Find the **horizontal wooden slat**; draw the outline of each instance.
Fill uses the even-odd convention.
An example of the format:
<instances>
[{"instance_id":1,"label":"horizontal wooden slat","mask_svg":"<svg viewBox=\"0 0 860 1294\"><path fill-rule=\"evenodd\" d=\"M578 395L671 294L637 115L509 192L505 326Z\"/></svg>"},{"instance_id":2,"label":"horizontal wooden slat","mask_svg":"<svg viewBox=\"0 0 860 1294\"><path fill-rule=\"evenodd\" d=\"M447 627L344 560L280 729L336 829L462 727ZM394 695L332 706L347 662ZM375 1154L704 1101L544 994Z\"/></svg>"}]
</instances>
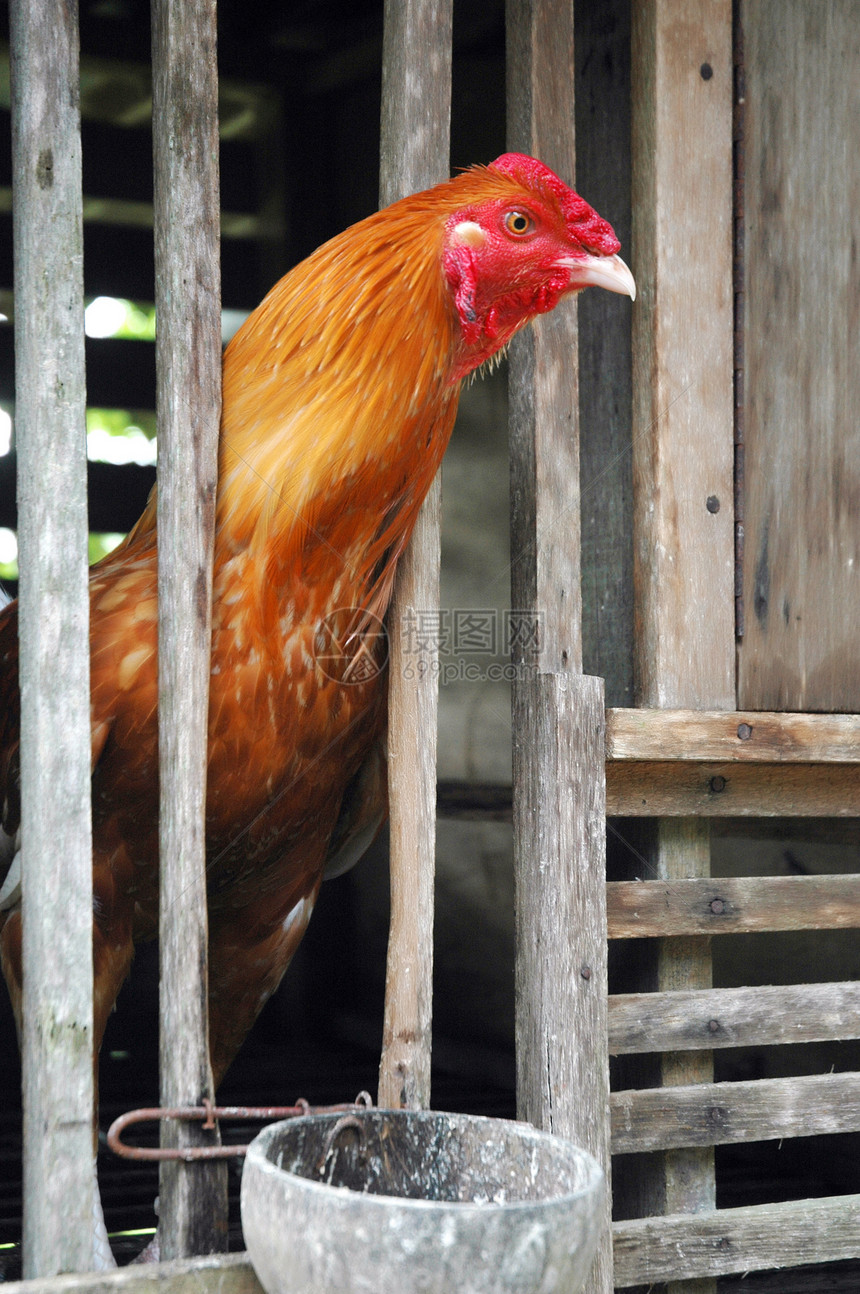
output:
<instances>
[{"instance_id":1,"label":"horizontal wooden slat","mask_svg":"<svg viewBox=\"0 0 860 1294\"><path fill-rule=\"evenodd\" d=\"M697 934L716 934L807 929L860 928L860 876L852 874L821 876L683 879L669 883L660 881L610 882L607 886L608 933L610 938L658 937Z\"/></svg>"},{"instance_id":2,"label":"horizontal wooden slat","mask_svg":"<svg viewBox=\"0 0 860 1294\"><path fill-rule=\"evenodd\" d=\"M681 761L661 763L611 761L606 764L607 812L610 816L698 816L716 818L837 818L855 820L860 812L860 769L857 765L694 764ZM509 820L511 815L510 786L445 783L439 786L439 815L451 818L494 820Z\"/></svg>"},{"instance_id":3,"label":"horizontal wooden slat","mask_svg":"<svg viewBox=\"0 0 860 1294\"><path fill-rule=\"evenodd\" d=\"M613 1155L694 1146L704 1146L856 1131L860 1130L860 1073L851 1072L786 1078L623 1091L611 1094L610 1102Z\"/></svg>"},{"instance_id":4,"label":"horizontal wooden slat","mask_svg":"<svg viewBox=\"0 0 860 1294\"><path fill-rule=\"evenodd\" d=\"M66 1275L45 1279L11 1282L4 1285L4 1294L162 1294L166 1289L172 1294L264 1294L246 1253L215 1255L169 1262L135 1265L107 1272Z\"/></svg>"},{"instance_id":5,"label":"horizontal wooden slat","mask_svg":"<svg viewBox=\"0 0 860 1294\"><path fill-rule=\"evenodd\" d=\"M785 840L796 844L805 842L860 846L860 818L853 816L841 818L809 816L779 819L726 816L711 820L711 836L722 838L739 835L749 839ZM511 821L511 785L440 780L437 789L437 810L439 817L448 819Z\"/></svg>"},{"instance_id":6,"label":"horizontal wooden slat","mask_svg":"<svg viewBox=\"0 0 860 1294\"><path fill-rule=\"evenodd\" d=\"M860 765L827 763L691 763L670 759L663 762L633 761L610 761L607 765L607 814L619 816L657 816L852 817L860 814Z\"/></svg>"},{"instance_id":7,"label":"horizontal wooden slat","mask_svg":"<svg viewBox=\"0 0 860 1294\"><path fill-rule=\"evenodd\" d=\"M609 1051L612 1055L664 1051L676 1051L849 1039L860 1037L860 981L852 982L615 995L609 998Z\"/></svg>"},{"instance_id":8,"label":"horizontal wooden slat","mask_svg":"<svg viewBox=\"0 0 860 1294\"><path fill-rule=\"evenodd\" d=\"M613 1226L615 1288L749 1271L787 1268L806 1263L823 1263L860 1257L860 1194L776 1204L621 1222Z\"/></svg>"},{"instance_id":9,"label":"horizontal wooden slat","mask_svg":"<svg viewBox=\"0 0 860 1294\"><path fill-rule=\"evenodd\" d=\"M620 761L724 761L830 763L860 763L860 716L848 714L798 714L792 713L630 709L608 709L606 719L606 759Z\"/></svg>"}]
</instances>

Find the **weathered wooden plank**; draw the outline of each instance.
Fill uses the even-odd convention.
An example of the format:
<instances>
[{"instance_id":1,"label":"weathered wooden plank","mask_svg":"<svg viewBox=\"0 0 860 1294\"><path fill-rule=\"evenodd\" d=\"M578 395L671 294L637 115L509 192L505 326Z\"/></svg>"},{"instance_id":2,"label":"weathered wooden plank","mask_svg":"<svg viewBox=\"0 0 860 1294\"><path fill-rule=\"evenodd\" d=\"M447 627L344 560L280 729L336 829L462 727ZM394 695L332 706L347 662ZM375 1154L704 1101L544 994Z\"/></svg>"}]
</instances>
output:
<instances>
[{"instance_id":1,"label":"weathered wooden plank","mask_svg":"<svg viewBox=\"0 0 860 1294\"><path fill-rule=\"evenodd\" d=\"M633 449L636 702L646 706L734 710L732 278L731 184L732 180L732 0L644 0L632 7L632 188L634 265L644 276L644 290L633 314ZM654 1212L698 1211L714 1205L713 1152L685 1151L667 1157L650 1173L647 1190ZM654 864L659 875L675 878L708 869L709 827L666 822L655 827ZM711 983L708 946L687 943L658 949L657 987L671 988L684 973L700 985ZM707 1081L711 1073L706 1053L690 1058L667 1056L660 1061L664 1083ZM679 809L641 807L638 813L679 813ZM713 1284L704 1284L694 1294L714 1294Z\"/></svg>"},{"instance_id":2,"label":"weathered wooden plank","mask_svg":"<svg viewBox=\"0 0 860 1294\"><path fill-rule=\"evenodd\" d=\"M759 0L741 6L745 32L745 514L744 590L746 630L738 655L740 704L751 708L860 711L860 553L856 520L860 479L860 378L854 345L858 324L856 249L860 233L860 168L857 164L856 132L860 111L860 8L850 0L811 5L802 0ZM810 212L814 212L815 237L810 237Z\"/></svg>"},{"instance_id":3,"label":"weathered wooden plank","mask_svg":"<svg viewBox=\"0 0 860 1294\"><path fill-rule=\"evenodd\" d=\"M606 754L608 761L678 761L701 762L743 761L773 763L789 762L812 763L860 763L860 716L852 715L770 713L766 712L626 709L606 709Z\"/></svg>"},{"instance_id":4,"label":"weathered wooden plank","mask_svg":"<svg viewBox=\"0 0 860 1294\"><path fill-rule=\"evenodd\" d=\"M408 548L401 559L389 619L391 631L388 750L391 857L391 911L378 1102L383 1106L415 1108L428 1107L430 1096L438 678L428 652L428 670L406 669L410 636L400 628L417 612L438 607L441 542L441 480L438 476L425 502ZM383 53L380 197L382 206L448 177L449 171L452 23L452 0L386 0Z\"/></svg>"},{"instance_id":5,"label":"weathered wooden plank","mask_svg":"<svg viewBox=\"0 0 860 1294\"><path fill-rule=\"evenodd\" d=\"M23 953L23 1024L24 1194L23 1267L29 1277L93 1266L92 902L85 402L80 132L77 4L14 2L10 5L14 191L16 411L20 562L20 633Z\"/></svg>"},{"instance_id":6,"label":"weathered wooden plank","mask_svg":"<svg viewBox=\"0 0 860 1294\"><path fill-rule=\"evenodd\" d=\"M511 534L512 608L539 619L539 657L526 657L527 664L548 671L582 670L580 528L579 523L578 358L576 300L570 299L519 334L511 344L509 390L511 409ZM574 72L572 7L561 0L509 0L507 11L508 144L511 149L536 155L569 183L574 177Z\"/></svg>"},{"instance_id":7,"label":"weathered wooden plank","mask_svg":"<svg viewBox=\"0 0 860 1294\"><path fill-rule=\"evenodd\" d=\"M730 0L649 0L633 7L633 251L640 293L633 315L634 391L633 401L634 569L637 603L636 660L639 704L734 709L732 278L731 210L732 162L732 53Z\"/></svg>"},{"instance_id":8,"label":"weathered wooden plank","mask_svg":"<svg viewBox=\"0 0 860 1294\"><path fill-rule=\"evenodd\" d=\"M737 817L711 816L711 835L722 837L741 835L757 839L802 841L849 845L860 845L860 819L853 815L841 818L810 816L771 818ZM502 784L445 781L438 784L437 811L441 818L502 821L511 820L511 786ZM619 806L626 814L636 816L636 810L623 785L623 774L610 766L607 774L610 785L607 793L614 812ZM794 813L804 814L808 806L803 803L794 806ZM830 789L828 799L835 799L835 793Z\"/></svg>"},{"instance_id":9,"label":"weathered wooden plank","mask_svg":"<svg viewBox=\"0 0 860 1294\"><path fill-rule=\"evenodd\" d=\"M860 1073L828 1073L819 1075L740 1082L711 1083L616 1092L611 1095L612 1147L614 1155L659 1150L828 1134L860 1130Z\"/></svg>"},{"instance_id":10,"label":"weathered wooden plank","mask_svg":"<svg viewBox=\"0 0 860 1294\"><path fill-rule=\"evenodd\" d=\"M856 817L860 809L860 767L856 764L805 764L709 763L691 764L679 761L661 763L620 761L607 764L607 812L614 816L699 816L805 817Z\"/></svg>"},{"instance_id":11,"label":"weathered wooden plank","mask_svg":"<svg viewBox=\"0 0 860 1294\"><path fill-rule=\"evenodd\" d=\"M616 1288L620 1289L665 1279L679 1268L688 1276L717 1275L848 1260L860 1257L860 1194L710 1212L705 1214L643 1219L613 1224ZM10 1294L153 1294L168 1284L173 1294L261 1294L261 1287L245 1253L131 1267L104 1274L71 1275L10 1283L4 1288ZM854 1286L837 1284L833 1288L853 1291Z\"/></svg>"},{"instance_id":12,"label":"weathered wooden plank","mask_svg":"<svg viewBox=\"0 0 860 1294\"><path fill-rule=\"evenodd\" d=\"M605 919L605 814L599 770L602 729L602 680L590 676L528 673L514 688L514 785L520 789L514 800L516 914L517 1098L518 1117L580 1144L608 1168L608 1068L606 1046L607 946ZM604 1251L591 1274L595 1294L613 1289ZM605 1219L609 1226L609 1193Z\"/></svg>"},{"instance_id":13,"label":"weathered wooden plank","mask_svg":"<svg viewBox=\"0 0 860 1294\"><path fill-rule=\"evenodd\" d=\"M860 981L815 984L614 995L609 998L609 1050L611 1055L654 1051L777 1045L860 1037Z\"/></svg>"},{"instance_id":14,"label":"weathered wooden plank","mask_svg":"<svg viewBox=\"0 0 860 1294\"><path fill-rule=\"evenodd\" d=\"M713 1211L692 1217L685 1215L643 1219L615 1224L613 1228L616 1283L617 1289L663 1281L671 1277L692 1278L758 1270L787 1268L806 1263L822 1263L860 1257L860 1195L845 1195L822 1199L810 1199L770 1205Z\"/></svg>"},{"instance_id":15,"label":"weathered wooden plank","mask_svg":"<svg viewBox=\"0 0 860 1294\"><path fill-rule=\"evenodd\" d=\"M262 1294L262 1289L246 1254L237 1253L216 1258L211 1257L129 1267L100 1275L74 1275L27 1281L11 1282L3 1288L9 1294L156 1294L168 1284L172 1294ZM765 1286L773 1294L856 1294L857 1274L823 1270L817 1280L814 1268L805 1268L803 1273L777 1275ZM628 1235L627 1227L636 1227L638 1223L620 1223L614 1227L616 1252L622 1254L624 1284L618 1288L629 1288L630 1247L637 1242ZM830 1214L829 1201L817 1201L816 1221L827 1221L823 1215ZM727 1290L742 1292L747 1285L731 1280L724 1282ZM793 1211L786 1225L793 1221L796 1204L772 1206ZM727 1210L720 1214L721 1218L732 1219L736 1213L750 1210ZM826 1242L833 1243L833 1227L826 1227ZM836 1198L837 1211L842 1208L844 1198ZM766 1288L757 1280L753 1288L758 1291ZM808 1249L808 1238L801 1243ZM737 1219L730 1225L739 1225Z\"/></svg>"},{"instance_id":16,"label":"weathered wooden plank","mask_svg":"<svg viewBox=\"0 0 860 1294\"><path fill-rule=\"evenodd\" d=\"M608 1060L606 1049L607 949L605 921L605 857L602 680L582 675L581 574L579 508L578 367L575 302L570 301L517 337L510 354L511 535L512 608L538 629L537 653L528 635L514 647L513 724L513 817L516 896L517 1098L519 1117L577 1141L595 1156L609 1179ZM569 183L574 177L574 52L573 7L568 0L509 0L506 7L508 146L538 156ZM613 1289L609 1190L604 1203L604 1229L589 1282L592 1294L610 1294Z\"/></svg>"},{"instance_id":17,"label":"weathered wooden plank","mask_svg":"<svg viewBox=\"0 0 860 1294\"><path fill-rule=\"evenodd\" d=\"M237 1253L131 1266L98 1274L68 1275L44 1279L10 1282L4 1286L4 1294L161 1294L167 1288L174 1294L262 1294L262 1289L246 1253Z\"/></svg>"},{"instance_id":18,"label":"weathered wooden plank","mask_svg":"<svg viewBox=\"0 0 860 1294\"><path fill-rule=\"evenodd\" d=\"M631 938L701 934L730 934L759 931L860 928L860 875L831 875L821 876L688 879L671 881L611 882L606 886L609 938Z\"/></svg>"},{"instance_id":19,"label":"weathered wooden plank","mask_svg":"<svg viewBox=\"0 0 860 1294\"><path fill-rule=\"evenodd\" d=\"M652 1198L663 1213L689 1212L696 1213L716 1206L716 1185L713 1147L706 1145L670 1148L651 1180ZM710 870L710 839L708 822L689 818L659 820L656 826L655 864L659 878L671 884L676 877L708 877ZM659 992L672 992L682 987L706 991L712 986L712 967L709 937L689 934L669 941L660 941L657 946L656 987ZM660 1079L665 1089L691 1084L708 1085L714 1081L713 1054L708 1050L694 1051L664 1051L659 1058ZM712 1294L707 1288L695 1294Z\"/></svg>"},{"instance_id":20,"label":"weathered wooden plank","mask_svg":"<svg viewBox=\"0 0 860 1294\"><path fill-rule=\"evenodd\" d=\"M207 950L208 931L205 873L205 814L211 619L211 577L221 396L221 360L216 12L214 0L200 0L181 6L157 0L153 8L153 113L157 338L159 661L160 866L160 1076L162 1105L196 1105L215 1096L209 1056ZM226 1168L223 1164L169 1162L160 1165L160 1254L167 1259L227 1248ZM213 1141L198 1124L164 1123L161 1134L164 1145L192 1145Z\"/></svg>"}]
</instances>

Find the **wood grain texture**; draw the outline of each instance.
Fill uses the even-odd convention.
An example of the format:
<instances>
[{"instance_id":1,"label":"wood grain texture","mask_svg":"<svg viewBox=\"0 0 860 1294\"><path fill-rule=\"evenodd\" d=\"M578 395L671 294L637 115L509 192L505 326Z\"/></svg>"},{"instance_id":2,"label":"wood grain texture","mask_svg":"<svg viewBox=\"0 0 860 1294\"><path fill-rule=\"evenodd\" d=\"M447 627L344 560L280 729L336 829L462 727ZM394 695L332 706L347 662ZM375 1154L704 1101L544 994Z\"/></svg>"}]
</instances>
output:
<instances>
[{"instance_id":1,"label":"wood grain texture","mask_svg":"<svg viewBox=\"0 0 860 1294\"><path fill-rule=\"evenodd\" d=\"M516 998L517 1098L519 1116L539 1127L569 1137L592 1153L610 1178L606 1033L607 971L602 680L582 675L582 636L576 303L569 301L516 338L510 352L509 387L510 411L512 608L539 626L538 653L515 647L513 697L513 807L516 908ZM506 7L508 148L538 156L569 184L574 178L574 63L573 6L563 0L509 0ZM610 1294L613 1289L609 1190L604 1203L604 1230L589 1278L589 1294Z\"/></svg>"},{"instance_id":2,"label":"wood grain texture","mask_svg":"<svg viewBox=\"0 0 860 1294\"><path fill-rule=\"evenodd\" d=\"M655 707L734 709L732 281L731 209L732 163L731 85L732 81L731 0L648 0L633 7L633 255L639 294L633 313L633 450L637 703ZM709 510L708 499L718 500L716 511Z\"/></svg>"},{"instance_id":3,"label":"wood grain texture","mask_svg":"<svg viewBox=\"0 0 860 1294\"><path fill-rule=\"evenodd\" d=\"M860 1196L844 1196L826 1200L793 1201L785 1204L716 1211L702 1218L702 1236L698 1239L690 1231L697 1221L680 1215L667 1220L663 1231L658 1220L645 1219L613 1225L617 1290L652 1280L669 1260L667 1250L679 1245L686 1269L735 1273L744 1272L744 1252L753 1252L752 1270L849 1259L859 1256L857 1242ZM131 1267L99 1275L66 1276L7 1284L8 1294L156 1294L168 1284L172 1294L261 1294L262 1289L245 1252L228 1255ZM855 1294L856 1276L833 1273L817 1284L811 1272L801 1279L804 1294L827 1290ZM786 1278L773 1277L772 1294L793 1294L802 1287ZM731 1282L726 1288L742 1290L745 1286Z\"/></svg>"},{"instance_id":4,"label":"wood grain texture","mask_svg":"<svg viewBox=\"0 0 860 1294\"><path fill-rule=\"evenodd\" d=\"M860 1194L715 1211L693 1217L682 1215L617 1223L613 1229L617 1289L663 1281L676 1274L685 1279L741 1272L793 1267L805 1263L820 1263L860 1257Z\"/></svg>"},{"instance_id":5,"label":"wood grain texture","mask_svg":"<svg viewBox=\"0 0 860 1294\"><path fill-rule=\"evenodd\" d=\"M839 768L825 776L825 790L815 790L819 783L819 773L804 774L803 782L812 781L813 789L808 792L800 786L800 804L795 800L789 808L794 817L735 817L730 813L718 817L716 793L709 787L711 835L722 837L742 835L748 838L851 845L860 844L860 820L849 811L841 818L814 816L813 800L820 800L838 813L853 802L850 792L854 775L851 769ZM437 803L439 817L452 819L502 821L510 820L512 792L508 784L445 782L439 784ZM636 816L643 800L635 800L632 787L626 780L624 768L609 764L607 771L607 798L612 812ZM672 790L678 771L677 765L665 765L662 774L666 806L677 804L682 814L696 807L699 790ZM648 794L646 769L643 765L637 774L637 790ZM768 811L764 798L760 795L761 813ZM750 797L758 775L754 774L750 784ZM776 774L770 769L769 780Z\"/></svg>"},{"instance_id":6,"label":"wood grain texture","mask_svg":"<svg viewBox=\"0 0 860 1294\"><path fill-rule=\"evenodd\" d=\"M437 477L423 506L409 545L400 561L390 613L389 732L388 756L391 854L391 909L378 1104L396 1108L426 1108L430 1103L438 676L430 653L425 653L428 668L420 671L409 654L410 635L400 630L418 614L438 607L441 548L441 477ZM451 0L386 0L384 26L380 198L381 206L447 178L449 170L452 16Z\"/></svg>"},{"instance_id":7,"label":"wood grain texture","mask_svg":"<svg viewBox=\"0 0 860 1294\"><path fill-rule=\"evenodd\" d=\"M159 659L160 868L160 1080L162 1105L199 1105L204 1098L214 1099L208 1036L207 915L205 869L205 813L211 620L211 572L221 395L221 361L216 26L214 0L198 0L180 7L158 0L153 9L153 111L157 338ZM160 1165L160 1232L161 1256L172 1258L227 1249L226 1174L224 1165L173 1163ZM164 1123L161 1132L163 1145L212 1143L213 1135L195 1124Z\"/></svg>"},{"instance_id":8,"label":"wood grain texture","mask_svg":"<svg viewBox=\"0 0 860 1294\"><path fill-rule=\"evenodd\" d=\"M11 7L14 200L16 405L20 564L20 634L23 941L23 1025L24 1191L23 1270L28 1277L92 1268L93 1150L92 898L86 468L80 121L77 4L14 2Z\"/></svg>"},{"instance_id":9,"label":"wood grain texture","mask_svg":"<svg viewBox=\"0 0 860 1294\"><path fill-rule=\"evenodd\" d=\"M730 0L644 0L632 9L632 150L633 254L641 294L633 313L633 454L636 701L642 706L734 709L732 251L731 209L732 157L732 13ZM650 1173L644 1192L655 1212L698 1211L714 1206L713 1151L672 1152ZM657 874L668 879L708 872L709 838L707 822L658 822L654 830L653 859ZM677 988L685 975L698 986L710 985L710 956L706 943L690 941L658 949L657 987ZM666 1055L660 1061L663 1083L707 1082L713 1075L708 1053ZM683 808L643 808L640 795L639 813L683 813ZM683 1294L715 1294L712 1282ZM668 1294L682 1294L673 1282Z\"/></svg>"},{"instance_id":10,"label":"wood grain texture","mask_svg":"<svg viewBox=\"0 0 860 1294\"><path fill-rule=\"evenodd\" d=\"M390 920L387 959L382 1051L380 1061L378 1103L381 1107L419 1109L430 1107L431 1073L433 948L436 817L436 775L438 676L432 667L421 673L409 653L409 636L395 627L413 621L418 613L438 605L441 546L441 478L438 474L423 505L409 545L400 562L390 614L388 781L390 816ZM431 642L422 659L431 660L437 644Z\"/></svg>"},{"instance_id":11,"label":"wood grain texture","mask_svg":"<svg viewBox=\"0 0 860 1294\"><path fill-rule=\"evenodd\" d=\"M608 760L705 761L860 763L860 716L844 714L810 714L725 711L606 709L606 755Z\"/></svg>"},{"instance_id":12,"label":"wood grain texture","mask_svg":"<svg viewBox=\"0 0 860 1294\"><path fill-rule=\"evenodd\" d=\"M860 1037L860 982L815 984L614 995L609 998L609 1050L611 1055L669 1050L676 1051L734 1047L779 1045Z\"/></svg>"},{"instance_id":13,"label":"wood grain texture","mask_svg":"<svg viewBox=\"0 0 860 1294\"><path fill-rule=\"evenodd\" d=\"M514 820L517 958L516 967L517 1078L518 1117L554 1134L570 1138L594 1155L607 1171L609 1167L608 1122L609 1075L606 1046L607 948L605 917L605 813L599 756L602 731L602 680L590 676L531 673L518 680L514 690ZM590 1289L596 1294L612 1290L612 1270L602 1252L592 1269ZM609 1198L607 1193L606 1221L609 1226Z\"/></svg>"},{"instance_id":14,"label":"wood grain texture","mask_svg":"<svg viewBox=\"0 0 860 1294\"><path fill-rule=\"evenodd\" d=\"M790 817L856 817L860 809L860 767L856 764L824 764L688 763L679 761L663 763L612 763L607 766L607 812L620 816L699 815L703 817L742 816L781 818Z\"/></svg>"},{"instance_id":15,"label":"wood grain texture","mask_svg":"<svg viewBox=\"0 0 860 1294\"><path fill-rule=\"evenodd\" d=\"M716 1206L716 1182L713 1147L707 1144L698 1146L680 1143L678 1148L668 1147L662 1162L652 1176L651 1189L662 1213L697 1213ZM661 819L656 825L654 860L659 880L671 886L677 878L707 878L710 871L710 835L708 822L691 818ZM712 987L712 966L709 936L686 934L670 941L662 940L657 944L656 987L659 992L672 992L684 988L706 991ZM663 1090L694 1084L707 1091L713 1082L714 1071L712 1051L705 1049L694 1052L664 1050L658 1059ZM712 1294L706 1286L695 1294Z\"/></svg>"},{"instance_id":16,"label":"wood grain texture","mask_svg":"<svg viewBox=\"0 0 860 1294\"><path fill-rule=\"evenodd\" d=\"M744 584L746 631L739 652L739 703L752 708L860 711L860 532L856 523L860 493L860 384L855 343L860 321L860 269L856 252L860 231L860 168L857 163L856 134L860 108L860 9L849 0L810 5L802 0L760 0L742 5L746 56L745 152L745 496L746 528Z\"/></svg>"},{"instance_id":17,"label":"wood grain texture","mask_svg":"<svg viewBox=\"0 0 860 1294\"><path fill-rule=\"evenodd\" d=\"M155 1294L167 1281L173 1294L262 1294L262 1289L246 1254L238 1253L217 1258L202 1258L126 1268L102 1275L64 1276L26 1282L10 1282L6 1287L8 1294ZM823 1271L816 1279L815 1268L804 1268L803 1273L777 1274L765 1285L771 1294L850 1294L856 1294L856 1272ZM843 1226L841 1216L833 1218L829 1209L822 1210L821 1205L829 1202L817 1201L815 1222L824 1225L827 1243L835 1248L840 1245L851 1247L846 1232L852 1218L850 1210ZM639 1223L622 1223L614 1228L620 1261L619 1278L625 1282L616 1288L629 1288L630 1260L628 1227L637 1227ZM721 1212L721 1218L729 1219L732 1232L746 1229L746 1220L735 1217L739 1210ZM748 1284L741 1275L737 1282L728 1278L722 1283L731 1294L743 1294ZM797 1204L772 1207L792 1210L785 1221L788 1226L795 1220ZM799 1239L809 1262L809 1233ZM771 1228L773 1220L769 1211L765 1223ZM757 1280L755 1290L763 1290L765 1286ZM843 1199L838 1201L838 1209L845 1207ZM720 1239L731 1242L729 1233Z\"/></svg>"},{"instance_id":18,"label":"wood grain texture","mask_svg":"<svg viewBox=\"0 0 860 1294\"><path fill-rule=\"evenodd\" d=\"M612 882L607 885L607 907L610 938L727 934L767 931L810 929L840 929L860 927L860 875L832 875L822 876L680 879L671 881Z\"/></svg>"},{"instance_id":19,"label":"wood grain texture","mask_svg":"<svg viewBox=\"0 0 860 1294\"><path fill-rule=\"evenodd\" d=\"M380 206L385 206L407 195L449 178L451 55L453 10L449 0L386 0L384 19L383 69L380 156Z\"/></svg>"},{"instance_id":20,"label":"wood grain texture","mask_svg":"<svg viewBox=\"0 0 860 1294\"><path fill-rule=\"evenodd\" d=\"M612 1153L621 1154L672 1148L758 1141L856 1131L860 1130L860 1073L825 1074L792 1078L670 1087L612 1093Z\"/></svg>"},{"instance_id":21,"label":"wood grain texture","mask_svg":"<svg viewBox=\"0 0 860 1294\"><path fill-rule=\"evenodd\" d=\"M538 617L540 636L539 660L527 662L545 672L582 669L577 317L575 300L570 299L515 337L510 348L509 388L511 439L511 574L513 610ZM574 176L574 88L573 11L563 0L510 0L507 10L508 147L538 157L570 184Z\"/></svg>"},{"instance_id":22,"label":"wood grain texture","mask_svg":"<svg viewBox=\"0 0 860 1294\"><path fill-rule=\"evenodd\" d=\"M59 1276L49 1279L10 1282L4 1286L4 1294L57 1294L162 1294L166 1287L174 1294L262 1294L262 1289L246 1253L227 1254L166 1262L136 1265L97 1274Z\"/></svg>"}]
</instances>

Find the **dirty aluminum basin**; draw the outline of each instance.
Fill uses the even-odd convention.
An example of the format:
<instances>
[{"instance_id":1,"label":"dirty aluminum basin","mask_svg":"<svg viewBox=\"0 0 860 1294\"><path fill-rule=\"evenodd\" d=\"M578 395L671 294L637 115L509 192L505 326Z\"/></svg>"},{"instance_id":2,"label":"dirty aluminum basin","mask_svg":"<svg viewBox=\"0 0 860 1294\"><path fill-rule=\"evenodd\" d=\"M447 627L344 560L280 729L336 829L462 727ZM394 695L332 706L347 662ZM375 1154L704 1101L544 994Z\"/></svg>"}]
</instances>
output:
<instances>
[{"instance_id":1,"label":"dirty aluminum basin","mask_svg":"<svg viewBox=\"0 0 860 1294\"><path fill-rule=\"evenodd\" d=\"M604 1187L603 1172L590 1156L572 1144L516 1122L441 1113L369 1109L349 1113L301 1117L267 1127L251 1144L245 1161L241 1192L242 1223L249 1257L267 1294L548 1294L575 1294L583 1288L597 1241Z\"/></svg>"}]
</instances>

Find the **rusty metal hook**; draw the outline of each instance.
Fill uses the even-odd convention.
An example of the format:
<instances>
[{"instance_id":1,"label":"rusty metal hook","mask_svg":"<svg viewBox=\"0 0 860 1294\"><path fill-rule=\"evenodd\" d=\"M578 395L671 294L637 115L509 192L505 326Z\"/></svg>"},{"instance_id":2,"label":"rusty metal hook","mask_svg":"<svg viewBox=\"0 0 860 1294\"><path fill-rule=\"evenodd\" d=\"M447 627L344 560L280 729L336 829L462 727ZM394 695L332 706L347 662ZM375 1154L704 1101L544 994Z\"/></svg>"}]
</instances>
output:
<instances>
[{"instance_id":1,"label":"rusty metal hook","mask_svg":"<svg viewBox=\"0 0 860 1294\"><path fill-rule=\"evenodd\" d=\"M317 1173L322 1176L325 1171L329 1158L336 1148L335 1143L338 1137L345 1131L349 1129L356 1131L358 1135L359 1158L363 1163L367 1158L367 1131L365 1122L352 1114L345 1114L337 1120L327 1136L323 1146L323 1150L316 1166Z\"/></svg>"},{"instance_id":2,"label":"rusty metal hook","mask_svg":"<svg viewBox=\"0 0 860 1294\"><path fill-rule=\"evenodd\" d=\"M107 1134L107 1144L114 1153L126 1159L150 1161L177 1160L187 1162L204 1159L224 1159L245 1156L249 1144L176 1147L142 1147L126 1145L120 1136L132 1124L173 1120L200 1122L205 1130L214 1130L217 1120L260 1120L266 1122L315 1114L337 1113L372 1107L372 1099L366 1091L362 1091L353 1103L313 1107L302 1097L292 1106L216 1106L206 1097L200 1106L166 1108L162 1107L139 1108L121 1115L111 1124Z\"/></svg>"}]
</instances>

